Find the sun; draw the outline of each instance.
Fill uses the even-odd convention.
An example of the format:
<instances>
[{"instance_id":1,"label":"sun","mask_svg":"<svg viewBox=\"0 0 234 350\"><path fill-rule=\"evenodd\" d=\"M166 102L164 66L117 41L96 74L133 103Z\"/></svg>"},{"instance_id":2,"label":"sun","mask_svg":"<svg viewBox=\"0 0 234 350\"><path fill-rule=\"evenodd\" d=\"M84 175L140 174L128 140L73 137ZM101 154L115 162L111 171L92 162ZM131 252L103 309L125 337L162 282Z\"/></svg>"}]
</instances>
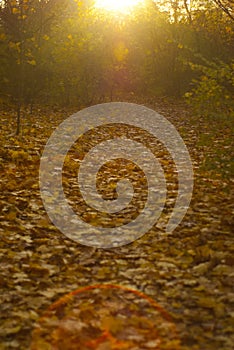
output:
<instances>
[{"instance_id":1,"label":"sun","mask_svg":"<svg viewBox=\"0 0 234 350\"><path fill-rule=\"evenodd\" d=\"M126 13L128 12L134 7L141 3L143 3L143 0L96 0L95 3L95 7L101 9L103 9L114 12Z\"/></svg>"}]
</instances>

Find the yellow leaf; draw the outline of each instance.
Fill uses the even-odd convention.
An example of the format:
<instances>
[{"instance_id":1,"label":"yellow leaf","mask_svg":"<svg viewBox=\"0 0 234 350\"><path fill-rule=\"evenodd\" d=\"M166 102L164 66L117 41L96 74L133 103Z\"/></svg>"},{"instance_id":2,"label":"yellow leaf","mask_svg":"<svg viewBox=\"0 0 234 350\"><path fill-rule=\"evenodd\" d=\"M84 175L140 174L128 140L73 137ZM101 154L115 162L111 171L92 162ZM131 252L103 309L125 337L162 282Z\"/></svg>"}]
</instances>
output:
<instances>
[{"instance_id":1,"label":"yellow leaf","mask_svg":"<svg viewBox=\"0 0 234 350\"><path fill-rule=\"evenodd\" d=\"M36 65L36 61L34 60L28 60L27 63L34 66Z\"/></svg>"},{"instance_id":2,"label":"yellow leaf","mask_svg":"<svg viewBox=\"0 0 234 350\"><path fill-rule=\"evenodd\" d=\"M201 307L210 309L211 308L215 308L216 304L217 304L215 300L213 299L215 298L207 297L201 297L197 302L197 304Z\"/></svg>"},{"instance_id":3,"label":"yellow leaf","mask_svg":"<svg viewBox=\"0 0 234 350\"><path fill-rule=\"evenodd\" d=\"M1 33L0 36L0 40L3 41L6 39L6 35L3 33Z\"/></svg>"},{"instance_id":4,"label":"yellow leaf","mask_svg":"<svg viewBox=\"0 0 234 350\"><path fill-rule=\"evenodd\" d=\"M14 43L16 42L9 42L9 47L12 49L14 49L18 51L19 53L20 51L20 42Z\"/></svg>"},{"instance_id":5,"label":"yellow leaf","mask_svg":"<svg viewBox=\"0 0 234 350\"><path fill-rule=\"evenodd\" d=\"M7 212L7 216L6 214L5 218L10 221L14 221L15 220L17 216L17 212L16 209L12 208L8 214Z\"/></svg>"},{"instance_id":6,"label":"yellow leaf","mask_svg":"<svg viewBox=\"0 0 234 350\"><path fill-rule=\"evenodd\" d=\"M18 8L14 7L12 10L13 15L14 14L18 14L20 12Z\"/></svg>"}]
</instances>

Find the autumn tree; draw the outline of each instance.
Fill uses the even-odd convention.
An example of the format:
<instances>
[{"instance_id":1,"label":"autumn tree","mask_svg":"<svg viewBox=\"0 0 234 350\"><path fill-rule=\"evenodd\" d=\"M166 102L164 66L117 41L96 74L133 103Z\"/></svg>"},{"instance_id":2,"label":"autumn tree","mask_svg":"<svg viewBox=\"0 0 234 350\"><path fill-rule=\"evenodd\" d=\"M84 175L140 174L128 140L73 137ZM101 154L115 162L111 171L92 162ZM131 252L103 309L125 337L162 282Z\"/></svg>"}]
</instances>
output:
<instances>
[{"instance_id":1,"label":"autumn tree","mask_svg":"<svg viewBox=\"0 0 234 350\"><path fill-rule=\"evenodd\" d=\"M55 8L57 12L59 8L59 2L52 0L6 0L1 3L1 10L0 15L2 35L2 46L4 71L2 71L3 77L3 83L1 87L1 93L5 96L16 106L17 112L17 135L20 131L20 123L22 110L22 106L33 102L37 94L44 85L43 79L46 68L46 62L43 62L42 54L43 52L43 42L49 39L50 26L55 17Z\"/></svg>"},{"instance_id":2,"label":"autumn tree","mask_svg":"<svg viewBox=\"0 0 234 350\"><path fill-rule=\"evenodd\" d=\"M187 92L199 96L194 103L200 103L202 95L206 98L208 91L205 87L204 72L210 84L223 85L213 91L224 91L227 96L231 94L232 84L230 79L215 79L220 68L229 72L232 66L233 48L233 39L232 2L225 0L220 1L186 0L147 0L144 6L135 9L129 14L121 16L94 8L94 0L5 0L0 3L0 57L1 97L3 101L16 106L18 118L17 132L19 132L22 107L35 104L73 106L80 107L104 101L117 99L131 92L138 94L181 97Z\"/></svg>"}]
</instances>

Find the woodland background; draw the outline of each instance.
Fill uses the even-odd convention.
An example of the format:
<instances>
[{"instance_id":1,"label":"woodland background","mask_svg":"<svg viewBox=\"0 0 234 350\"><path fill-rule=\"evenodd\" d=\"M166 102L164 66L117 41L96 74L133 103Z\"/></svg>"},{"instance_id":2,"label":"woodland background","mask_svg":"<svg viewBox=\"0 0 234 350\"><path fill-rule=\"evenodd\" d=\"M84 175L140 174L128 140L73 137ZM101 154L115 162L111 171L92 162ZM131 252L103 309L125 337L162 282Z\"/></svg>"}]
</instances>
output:
<instances>
[{"instance_id":1,"label":"woodland background","mask_svg":"<svg viewBox=\"0 0 234 350\"><path fill-rule=\"evenodd\" d=\"M124 323L134 311L141 311L141 297L134 301L119 320L118 315L121 293L103 293L77 309L81 319L71 319L72 307L58 310L42 335L33 331L50 305L68 293L83 287L107 283L131 288L144 293L166 310L177 330L178 336L171 332L162 332L154 342L142 334L147 313L133 319L135 328L131 341L141 350L158 349L158 342L161 336L160 350L233 350L234 344L233 320L234 250L233 223L234 204L233 89L234 82L233 67L234 30L233 0L169 0L145 1L145 6L136 8L128 15L119 15L95 9L92 1L60 0L0 0L0 316L0 350L46 350L51 349L76 350L82 341L93 340L81 350L132 349L118 338L127 328ZM167 118L177 129L189 150L194 170L194 188L192 201L184 219L171 236L165 236L155 227L138 240L126 246L107 250L83 246L66 238L49 220L41 199L39 185L39 169L42 152L52 132L63 120L84 107L110 101L123 101L146 105ZM71 203L78 204L77 168L82 156L93 144L93 137L89 135L69 152L64 162L63 181L65 193ZM168 189L165 217L169 216L175 199L176 173L172 158L164 148L158 152L155 141L138 130L130 135L156 149L155 153L165 170ZM112 302L111 310L117 310L116 314L105 321L100 331L97 324L88 321L95 319L97 305L107 312L106 299ZM108 187L108 179L113 176L111 166L104 168L103 185L108 195L113 195L113 188ZM95 225L100 218L89 208L83 207L85 220ZM108 331L108 344L100 344L102 331ZM131 175L133 169L126 164L125 170ZM162 324L162 317L156 318L157 326ZM120 133L122 129L116 128L112 134ZM137 190L143 186L138 183L134 184ZM50 330L59 325L55 333ZM66 320L60 324L60 317Z\"/></svg>"},{"instance_id":2,"label":"woodland background","mask_svg":"<svg viewBox=\"0 0 234 350\"><path fill-rule=\"evenodd\" d=\"M123 16L109 13L96 8L92 0L81 1L75 0L5 0L0 2L0 96L2 104L16 108L19 119L22 107L38 105L57 106L80 108L94 103L120 99L127 95L140 95L152 97L163 96L186 98L196 112L212 116L228 115L233 112L233 49L234 45L233 20L233 1L221 0L169 0L145 1L145 5L136 7L131 14Z\"/></svg>"}]
</instances>

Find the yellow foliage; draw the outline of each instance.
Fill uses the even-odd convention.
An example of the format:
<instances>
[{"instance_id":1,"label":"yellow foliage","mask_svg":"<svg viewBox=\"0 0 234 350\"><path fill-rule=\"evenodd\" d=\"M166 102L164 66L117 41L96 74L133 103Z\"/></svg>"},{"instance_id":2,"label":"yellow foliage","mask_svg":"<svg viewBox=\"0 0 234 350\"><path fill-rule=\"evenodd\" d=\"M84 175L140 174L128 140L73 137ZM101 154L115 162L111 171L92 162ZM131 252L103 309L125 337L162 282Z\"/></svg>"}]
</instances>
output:
<instances>
[{"instance_id":1,"label":"yellow foliage","mask_svg":"<svg viewBox=\"0 0 234 350\"><path fill-rule=\"evenodd\" d=\"M20 12L19 8L15 7L12 9L12 13L15 14L19 14Z\"/></svg>"},{"instance_id":2,"label":"yellow foliage","mask_svg":"<svg viewBox=\"0 0 234 350\"><path fill-rule=\"evenodd\" d=\"M123 42L121 42L115 47L114 52L115 58L120 62L124 61L124 60L128 54L129 50L128 50Z\"/></svg>"},{"instance_id":3,"label":"yellow foliage","mask_svg":"<svg viewBox=\"0 0 234 350\"><path fill-rule=\"evenodd\" d=\"M1 33L0 36L0 41L4 41L6 39L6 35L3 33Z\"/></svg>"},{"instance_id":4,"label":"yellow foliage","mask_svg":"<svg viewBox=\"0 0 234 350\"><path fill-rule=\"evenodd\" d=\"M9 44L9 48L13 49L19 52L20 52L20 42L14 42L10 41Z\"/></svg>"},{"instance_id":5,"label":"yellow foliage","mask_svg":"<svg viewBox=\"0 0 234 350\"><path fill-rule=\"evenodd\" d=\"M37 65L36 64L36 62L33 58L33 60L28 60L27 63L33 66Z\"/></svg>"}]
</instances>

